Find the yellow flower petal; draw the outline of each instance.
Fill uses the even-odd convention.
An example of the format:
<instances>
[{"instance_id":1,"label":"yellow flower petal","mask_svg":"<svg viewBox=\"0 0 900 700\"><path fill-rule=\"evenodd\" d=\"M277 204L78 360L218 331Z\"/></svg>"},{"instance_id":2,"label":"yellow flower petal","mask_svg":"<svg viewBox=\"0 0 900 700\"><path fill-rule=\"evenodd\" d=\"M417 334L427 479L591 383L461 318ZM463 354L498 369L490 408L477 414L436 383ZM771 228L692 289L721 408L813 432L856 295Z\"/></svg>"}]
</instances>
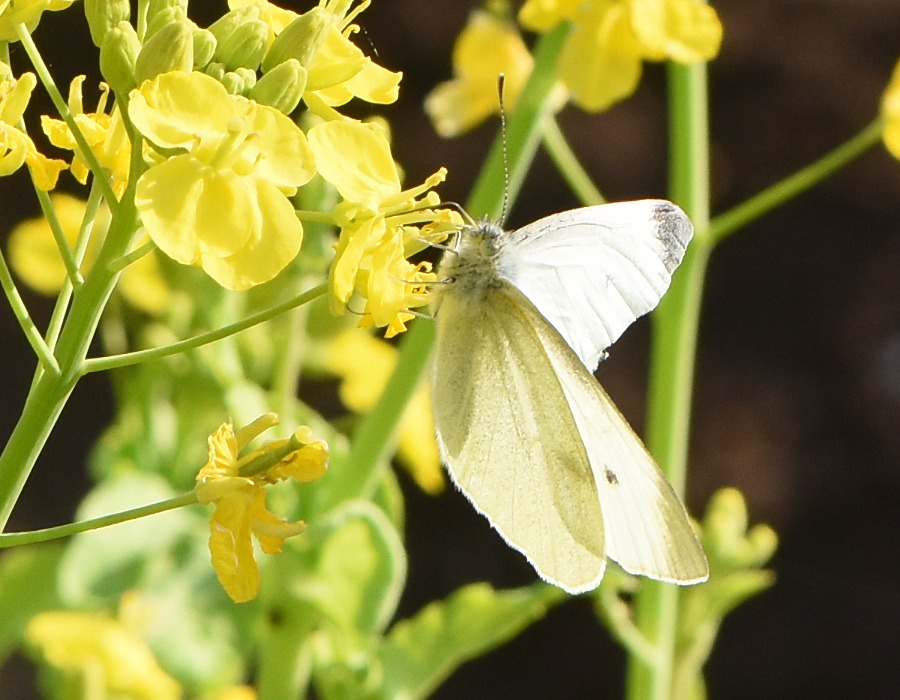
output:
<instances>
[{"instance_id":1,"label":"yellow flower petal","mask_svg":"<svg viewBox=\"0 0 900 700\"><path fill-rule=\"evenodd\" d=\"M133 700L177 700L182 697L180 685L161 668L146 643L119 622L97 615L66 611L43 612L31 619L25 632L27 641L39 650L48 664L72 674L87 674L102 687L92 686L99 696L129 698Z\"/></svg>"},{"instance_id":2,"label":"yellow flower petal","mask_svg":"<svg viewBox=\"0 0 900 700\"><path fill-rule=\"evenodd\" d=\"M599 112L631 94L637 87L641 73L641 47L632 29L626 5L617 3L604 2L593 4L579 17L570 34L560 56L559 71L574 101L586 111Z\"/></svg>"},{"instance_id":3,"label":"yellow flower petal","mask_svg":"<svg viewBox=\"0 0 900 700\"><path fill-rule=\"evenodd\" d=\"M334 121L316 125L308 131L308 139L321 175L336 187L343 198L377 211L382 200L401 191L400 178L387 141L377 127L357 122Z\"/></svg>"},{"instance_id":4,"label":"yellow flower petal","mask_svg":"<svg viewBox=\"0 0 900 700\"><path fill-rule=\"evenodd\" d=\"M884 142L887 149L895 158L900 159L900 62L895 66L892 76L881 101L881 114L885 121L882 136Z\"/></svg>"},{"instance_id":5,"label":"yellow flower petal","mask_svg":"<svg viewBox=\"0 0 900 700\"><path fill-rule=\"evenodd\" d=\"M253 487L231 492L215 502L215 511L209 522L211 527L209 543L213 568L221 584L230 597L236 602L246 602L253 599L258 591L260 579L259 569L254 557L251 535L252 508L256 491L262 492L262 487Z\"/></svg>"},{"instance_id":6,"label":"yellow flower petal","mask_svg":"<svg viewBox=\"0 0 900 700\"><path fill-rule=\"evenodd\" d=\"M663 60L668 59L687 64L710 60L717 55L722 40L722 27L715 10L707 4L698 0L629 0L633 28L643 48L645 57L652 60Z\"/></svg>"}]
</instances>

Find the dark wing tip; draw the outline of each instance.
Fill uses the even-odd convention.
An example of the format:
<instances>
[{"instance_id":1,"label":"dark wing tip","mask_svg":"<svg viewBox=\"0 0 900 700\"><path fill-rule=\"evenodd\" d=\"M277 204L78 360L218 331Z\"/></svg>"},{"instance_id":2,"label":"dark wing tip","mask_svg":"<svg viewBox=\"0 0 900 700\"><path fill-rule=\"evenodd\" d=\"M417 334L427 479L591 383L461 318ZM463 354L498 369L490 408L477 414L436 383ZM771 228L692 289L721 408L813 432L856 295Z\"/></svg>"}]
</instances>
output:
<instances>
[{"instance_id":1,"label":"dark wing tip","mask_svg":"<svg viewBox=\"0 0 900 700\"><path fill-rule=\"evenodd\" d=\"M669 273L672 273L682 260L687 246L693 235L693 226L686 214L676 205L667 201L660 201L653 211L653 218L657 223L656 237L664 246L665 254L663 261Z\"/></svg>"}]
</instances>

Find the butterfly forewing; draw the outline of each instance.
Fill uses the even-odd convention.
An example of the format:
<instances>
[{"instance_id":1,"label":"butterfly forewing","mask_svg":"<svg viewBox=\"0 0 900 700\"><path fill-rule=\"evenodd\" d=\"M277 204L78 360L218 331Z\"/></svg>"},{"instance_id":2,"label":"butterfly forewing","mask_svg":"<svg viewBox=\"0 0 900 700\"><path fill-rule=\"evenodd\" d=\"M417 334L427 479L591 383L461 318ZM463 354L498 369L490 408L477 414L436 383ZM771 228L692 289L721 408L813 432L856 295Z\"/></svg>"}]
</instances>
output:
<instances>
[{"instance_id":1,"label":"butterfly forewing","mask_svg":"<svg viewBox=\"0 0 900 700\"><path fill-rule=\"evenodd\" d=\"M440 305L434 383L435 420L442 457L455 483L512 547L522 552L543 578L573 593L588 590L599 584L605 566L603 521L595 480L574 419L539 332L533 327L538 314L514 288L490 289L482 299L446 294Z\"/></svg>"},{"instance_id":2,"label":"butterfly forewing","mask_svg":"<svg viewBox=\"0 0 900 700\"><path fill-rule=\"evenodd\" d=\"M653 309L669 286L672 272L681 261L693 231L690 221L678 207L664 200L642 200L587 207L552 215L510 233L510 240L504 248L503 276L522 292L557 330L590 370L595 368L605 349L611 345L634 320Z\"/></svg>"}]
</instances>

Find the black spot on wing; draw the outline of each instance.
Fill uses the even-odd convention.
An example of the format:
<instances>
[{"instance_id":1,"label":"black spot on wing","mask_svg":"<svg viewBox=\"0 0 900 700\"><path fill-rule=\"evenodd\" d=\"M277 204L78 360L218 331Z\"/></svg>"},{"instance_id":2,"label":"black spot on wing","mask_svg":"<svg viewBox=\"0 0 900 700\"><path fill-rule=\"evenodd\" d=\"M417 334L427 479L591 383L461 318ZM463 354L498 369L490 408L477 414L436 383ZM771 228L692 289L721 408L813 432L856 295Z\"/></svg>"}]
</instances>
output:
<instances>
[{"instance_id":1,"label":"black spot on wing","mask_svg":"<svg viewBox=\"0 0 900 700\"><path fill-rule=\"evenodd\" d=\"M693 227L690 221L680 208L669 202L662 202L656 206L652 217L657 223L656 237L663 245L665 254L662 260L670 275L683 259L686 247L693 235Z\"/></svg>"}]
</instances>

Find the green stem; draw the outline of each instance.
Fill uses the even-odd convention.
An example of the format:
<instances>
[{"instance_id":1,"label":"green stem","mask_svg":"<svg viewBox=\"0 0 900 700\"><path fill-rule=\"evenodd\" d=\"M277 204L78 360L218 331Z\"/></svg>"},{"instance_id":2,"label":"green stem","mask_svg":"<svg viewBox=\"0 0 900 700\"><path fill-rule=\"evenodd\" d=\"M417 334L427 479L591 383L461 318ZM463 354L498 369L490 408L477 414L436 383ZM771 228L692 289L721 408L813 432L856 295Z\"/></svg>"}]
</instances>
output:
<instances>
[{"instance_id":1,"label":"green stem","mask_svg":"<svg viewBox=\"0 0 900 700\"><path fill-rule=\"evenodd\" d=\"M194 491L159 502L116 513L69 524L32 531L0 534L0 549L16 546L33 544L70 537L81 533L145 517L198 502Z\"/></svg>"},{"instance_id":2,"label":"green stem","mask_svg":"<svg viewBox=\"0 0 900 700\"><path fill-rule=\"evenodd\" d=\"M0 282L14 315L32 348L37 356L41 366L44 370L56 375L60 375L60 368L50 349L31 318L26 306L19 293L6 262L5 257L0 250Z\"/></svg>"},{"instance_id":3,"label":"green stem","mask_svg":"<svg viewBox=\"0 0 900 700\"><path fill-rule=\"evenodd\" d=\"M110 356L84 360L81 370L83 374L124 367L181 353L234 335L239 332L273 318L284 312L309 302L325 293L328 285L322 284L294 297L244 319L169 345Z\"/></svg>"},{"instance_id":4,"label":"green stem","mask_svg":"<svg viewBox=\"0 0 900 700\"><path fill-rule=\"evenodd\" d=\"M379 468L389 459L395 446L397 425L405 409L426 371L434 339L434 325L427 322L418 322L404 335L395 369L376 405L366 415L356 429L350 450L339 466L333 466L317 488L312 511L318 513L326 513L346 500L371 497L377 484ZM328 478L332 474L336 475L333 481Z\"/></svg>"},{"instance_id":5,"label":"green stem","mask_svg":"<svg viewBox=\"0 0 900 700\"><path fill-rule=\"evenodd\" d=\"M647 427L647 444L678 493L684 495L687 470L687 454L700 306L705 272L712 244L710 238L701 234L709 228L709 165L707 73L705 64L686 66L673 64L669 66L670 112L670 170L672 198L686 210L698 232L670 289L653 315L654 329L652 348ZM677 638L679 589L676 585L645 581L635 602L636 625L656 647L655 663L651 664L633 656L628 661L627 696L633 700L671 700Z\"/></svg>"},{"instance_id":6,"label":"green stem","mask_svg":"<svg viewBox=\"0 0 900 700\"><path fill-rule=\"evenodd\" d=\"M104 197L111 209L115 208L117 198L107 177L97 158L74 119L65 100L64 100L25 25L20 23L15 28L18 39L25 50L37 74L58 112L69 128L84 159L95 178L95 182L99 186Z\"/></svg>"},{"instance_id":7,"label":"green stem","mask_svg":"<svg viewBox=\"0 0 900 700\"><path fill-rule=\"evenodd\" d=\"M594 205L606 203L606 199L596 186L570 146L555 118L549 118L544 122L543 143L552 160L570 188L583 205Z\"/></svg>"},{"instance_id":8,"label":"green stem","mask_svg":"<svg viewBox=\"0 0 900 700\"><path fill-rule=\"evenodd\" d=\"M106 243L101 250L97 261L74 298L70 313L62 329L55 354L61 370L60 374L42 373L30 391L17 423L0 457L0 531L4 530L10 514L45 443L80 375L87 350L96 330L102 312L117 280L117 275L109 271L107 263L123 254L130 244L136 228L137 214L129 197L119 206L113 217Z\"/></svg>"},{"instance_id":9,"label":"green stem","mask_svg":"<svg viewBox=\"0 0 900 700\"><path fill-rule=\"evenodd\" d=\"M539 38L534 51L535 67L508 122L506 151L509 162L509 205L514 202L541 142L543 131L553 112L550 95L556 80L556 63L569 27L566 23ZM468 212L478 215L488 215L496 219L500 214L503 202L502 186L505 181L504 147L501 134L495 141L474 185L467 203Z\"/></svg>"},{"instance_id":10,"label":"green stem","mask_svg":"<svg viewBox=\"0 0 900 700\"><path fill-rule=\"evenodd\" d=\"M842 145L799 171L773 185L739 205L715 217L710 223L708 235L717 243L735 230L760 217L769 211L816 185L866 152L872 147L880 143L884 120L879 117Z\"/></svg>"}]
</instances>

